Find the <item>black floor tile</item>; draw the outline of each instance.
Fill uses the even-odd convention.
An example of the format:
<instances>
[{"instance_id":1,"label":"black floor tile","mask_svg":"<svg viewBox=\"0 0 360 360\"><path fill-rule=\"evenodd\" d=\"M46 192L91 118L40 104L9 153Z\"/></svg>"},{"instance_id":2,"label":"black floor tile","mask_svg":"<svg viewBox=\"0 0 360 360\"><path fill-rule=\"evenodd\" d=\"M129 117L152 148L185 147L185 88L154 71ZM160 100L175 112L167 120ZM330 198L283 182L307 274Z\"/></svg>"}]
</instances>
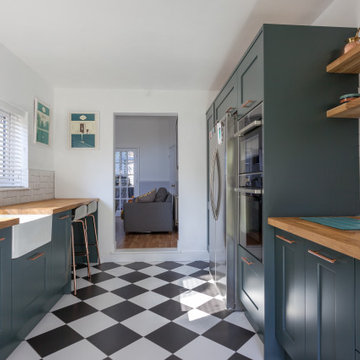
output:
<instances>
[{"instance_id":1,"label":"black floor tile","mask_svg":"<svg viewBox=\"0 0 360 360\"><path fill-rule=\"evenodd\" d=\"M112 293L116 294L116 295L120 296L125 299L129 299L136 296L141 294L147 291L147 290L141 287L134 285L135 284L132 284L128 285L112 291Z\"/></svg>"},{"instance_id":2,"label":"black floor tile","mask_svg":"<svg viewBox=\"0 0 360 360\"><path fill-rule=\"evenodd\" d=\"M226 309L224 302L217 299L212 299L197 308L198 309L221 319L223 319L229 315L234 311Z\"/></svg>"},{"instance_id":3,"label":"black floor tile","mask_svg":"<svg viewBox=\"0 0 360 360\"><path fill-rule=\"evenodd\" d=\"M136 270L140 270L151 266L151 264L143 262L132 262L134 263L126 264L125 266L131 269Z\"/></svg>"},{"instance_id":4,"label":"black floor tile","mask_svg":"<svg viewBox=\"0 0 360 360\"><path fill-rule=\"evenodd\" d=\"M167 271L165 272L164 272L155 276L155 277L165 281L171 282L179 279L186 276L186 275L181 274L173 271Z\"/></svg>"},{"instance_id":5,"label":"black floor tile","mask_svg":"<svg viewBox=\"0 0 360 360\"><path fill-rule=\"evenodd\" d=\"M83 337L66 325L65 325L52 330L45 333L32 338L28 340L28 342L42 358L52 353L62 349L79 341L83 340Z\"/></svg>"},{"instance_id":6,"label":"black floor tile","mask_svg":"<svg viewBox=\"0 0 360 360\"><path fill-rule=\"evenodd\" d=\"M79 319L83 317L91 314L96 312L97 310L91 306L86 303L82 302L79 302L72 305L65 307L62 308L53 312L53 314L57 316L59 318L66 323L68 323Z\"/></svg>"},{"instance_id":7,"label":"black floor tile","mask_svg":"<svg viewBox=\"0 0 360 360\"><path fill-rule=\"evenodd\" d=\"M207 268L209 265L209 263L204 261L196 261L192 262L186 265L194 267L201 269Z\"/></svg>"},{"instance_id":8,"label":"black floor tile","mask_svg":"<svg viewBox=\"0 0 360 360\"><path fill-rule=\"evenodd\" d=\"M169 270L175 269L176 268L181 266L183 265L173 261L166 261L161 263L156 265L156 266Z\"/></svg>"},{"instance_id":9,"label":"black floor tile","mask_svg":"<svg viewBox=\"0 0 360 360\"><path fill-rule=\"evenodd\" d=\"M165 285L153 290L152 291L165 296L169 298L172 298L179 295L184 292L188 291L188 289L186 289L177 285L173 284L167 284Z\"/></svg>"},{"instance_id":10,"label":"black floor tile","mask_svg":"<svg viewBox=\"0 0 360 360\"><path fill-rule=\"evenodd\" d=\"M95 284L96 283L97 283L108 280L112 278L114 278L115 277L105 272L101 272L99 273L98 273L91 275L91 280L87 280Z\"/></svg>"},{"instance_id":11,"label":"black floor tile","mask_svg":"<svg viewBox=\"0 0 360 360\"><path fill-rule=\"evenodd\" d=\"M97 296L107 292L106 290L95 285L91 285L93 286L88 286L77 290L77 292L76 297L77 297L82 300L85 300L95 296Z\"/></svg>"},{"instance_id":12,"label":"black floor tile","mask_svg":"<svg viewBox=\"0 0 360 360\"><path fill-rule=\"evenodd\" d=\"M235 354L231 356L228 360L251 360L251 359L243 355L236 353Z\"/></svg>"},{"instance_id":13,"label":"black floor tile","mask_svg":"<svg viewBox=\"0 0 360 360\"><path fill-rule=\"evenodd\" d=\"M196 272L191 274L190 276L193 277L206 281L208 281L212 279L211 275L210 275L209 271L205 270L200 270Z\"/></svg>"},{"instance_id":14,"label":"black floor tile","mask_svg":"<svg viewBox=\"0 0 360 360\"><path fill-rule=\"evenodd\" d=\"M180 358L174 355L172 355L167 358L164 360L182 360Z\"/></svg>"},{"instance_id":15,"label":"black floor tile","mask_svg":"<svg viewBox=\"0 0 360 360\"><path fill-rule=\"evenodd\" d=\"M173 300L169 300L167 301L162 303L150 309L153 312L166 318L171 321L174 320L182 315L188 311L192 309L192 308Z\"/></svg>"},{"instance_id":16,"label":"black floor tile","mask_svg":"<svg viewBox=\"0 0 360 360\"><path fill-rule=\"evenodd\" d=\"M127 301L122 302L102 310L102 312L119 322L123 321L145 310L141 307L131 302Z\"/></svg>"},{"instance_id":17,"label":"black floor tile","mask_svg":"<svg viewBox=\"0 0 360 360\"><path fill-rule=\"evenodd\" d=\"M155 331L147 335L146 338L150 340L160 346L173 353L177 351L184 346L199 336L199 335L181 326L171 322L167 324Z\"/></svg>"},{"instance_id":18,"label":"black floor tile","mask_svg":"<svg viewBox=\"0 0 360 360\"><path fill-rule=\"evenodd\" d=\"M107 355L110 355L128 345L142 337L133 331L126 327L121 324L117 324L115 325L87 338L88 341L90 342Z\"/></svg>"},{"instance_id":19,"label":"black floor tile","mask_svg":"<svg viewBox=\"0 0 360 360\"><path fill-rule=\"evenodd\" d=\"M99 265L95 265L94 267L100 270L104 271L112 269L118 267L122 266L121 265L111 262L107 262Z\"/></svg>"},{"instance_id":20,"label":"black floor tile","mask_svg":"<svg viewBox=\"0 0 360 360\"><path fill-rule=\"evenodd\" d=\"M218 295L219 295L219 291L215 285L207 282L193 289L192 290L208 295L214 297Z\"/></svg>"},{"instance_id":21,"label":"black floor tile","mask_svg":"<svg viewBox=\"0 0 360 360\"><path fill-rule=\"evenodd\" d=\"M126 281L133 283L140 281L149 277L149 275L137 271L133 271L135 272L128 273L124 275L120 276L120 278Z\"/></svg>"},{"instance_id":22,"label":"black floor tile","mask_svg":"<svg viewBox=\"0 0 360 360\"><path fill-rule=\"evenodd\" d=\"M254 332L248 330L232 324L225 321L221 321L202 335L203 336L235 351L237 350L244 344L253 336L254 336Z\"/></svg>"}]
</instances>

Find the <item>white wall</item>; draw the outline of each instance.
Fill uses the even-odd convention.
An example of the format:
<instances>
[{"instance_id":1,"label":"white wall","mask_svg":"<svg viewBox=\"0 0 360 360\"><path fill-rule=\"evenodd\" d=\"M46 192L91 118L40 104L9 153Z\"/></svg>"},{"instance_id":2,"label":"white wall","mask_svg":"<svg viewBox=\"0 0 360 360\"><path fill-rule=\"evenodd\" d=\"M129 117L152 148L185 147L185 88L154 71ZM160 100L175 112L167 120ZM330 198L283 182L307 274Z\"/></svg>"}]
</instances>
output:
<instances>
[{"instance_id":1,"label":"white wall","mask_svg":"<svg viewBox=\"0 0 360 360\"><path fill-rule=\"evenodd\" d=\"M115 121L115 143L117 148L138 148L139 152L139 168L138 179L140 186L140 193L147 192L149 187L154 188L153 183L162 182L169 184L169 148L176 143L176 133L173 125L176 121L176 117L160 116L122 116L118 115Z\"/></svg>"},{"instance_id":2,"label":"white wall","mask_svg":"<svg viewBox=\"0 0 360 360\"><path fill-rule=\"evenodd\" d=\"M55 129L56 137L54 143L55 149L56 197L99 197L101 201L99 205L99 235L102 257L109 258L114 251L114 229L113 176L114 121L114 113L178 113L179 178L179 249L178 258L187 254L199 257L206 255L207 241L206 216L207 212L206 179L206 129L205 112L214 94L204 91L136 91L93 89L55 89ZM67 144L67 112L76 110L96 110L100 112L100 150L69 150Z\"/></svg>"},{"instance_id":3,"label":"white wall","mask_svg":"<svg viewBox=\"0 0 360 360\"><path fill-rule=\"evenodd\" d=\"M2 45L0 43L0 99L10 104L22 109L28 113L29 125L29 168L33 169L48 170L53 170L53 145L47 146L40 144L34 144L33 120L34 112L34 98L37 97L47 103L53 110L53 88L47 83L36 73L25 64ZM52 135L53 127L52 123L50 130ZM50 136L50 141L52 141L52 136Z\"/></svg>"}]
</instances>

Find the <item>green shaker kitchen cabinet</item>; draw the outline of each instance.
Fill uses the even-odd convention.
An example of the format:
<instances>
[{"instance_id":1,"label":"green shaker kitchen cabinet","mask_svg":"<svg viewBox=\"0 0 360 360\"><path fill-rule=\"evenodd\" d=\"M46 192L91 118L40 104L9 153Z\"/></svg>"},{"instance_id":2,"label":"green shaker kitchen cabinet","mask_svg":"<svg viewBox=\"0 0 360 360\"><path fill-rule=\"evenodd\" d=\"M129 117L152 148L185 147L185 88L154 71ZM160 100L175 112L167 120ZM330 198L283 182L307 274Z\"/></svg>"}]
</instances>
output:
<instances>
[{"instance_id":1,"label":"green shaker kitchen cabinet","mask_svg":"<svg viewBox=\"0 0 360 360\"><path fill-rule=\"evenodd\" d=\"M51 245L52 249L51 254L51 270L52 268L51 277L51 291L54 296L58 298L65 292L70 292L71 268L71 250L70 241L71 211L66 211L61 213L53 215L52 232L52 240Z\"/></svg>"},{"instance_id":2,"label":"green shaker kitchen cabinet","mask_svg":"<svg viewBox=\"0 0 360 360\"><path fill-rule=\"evenodd\" d=\"M355 339L354 334L355 330L354 303L355 296L354 275L354 259L342 254L311 242L307 242L305 246L306 288L306 348L305 359L310 360L350 360L355 358Z\"/></svg>"},{"instance_id":3,"label":"green shaker kitchen cabinet","mask_svg":"<svg viewBox=\"0 0 360 360\"><path fill-rule=\"evenodd\" d=\"M237 105L238 103L238 115L243 116L249 111L261 102L264 98L264 70L263 47L263 33L261 33L252 44L249 50L241 62L237 72L238 98Z\"/></svg>"},{"instance_id":4,"label":"green shaker kitchen cabinet","mask_svg":"<svg viewBox=\"0 0 360 360\"><path fill-rule=\"evenodd\" d=\"M235 72L215 100L214 104L215 122L216 123L222 119L225 115L228 109L233 108L237 108L237 96L238 88L237 77L237 73Z\"/></svg>"},{"instance_id":5,"label":"green shaker kitchen cabinet","mask_svg":"<svg viewBox=\"0 0 360 360\"><path fill-rule=\"evenodd\" d=\"M355 360L360 360L360 354L357 350L355 353L356 353Z\"/></svg>"},{"instance_id":6,"label":"green shaker kitchen cabinet","mask_svg":"<svg viewBox=\"0 0 360 360\"><path fill-rule=\"evenodd\" d=\"M33 251L13 260L12 258L12 318L13 330L16 339L20 341L28 334L46 312L47 308L48 297L50 293L51 265L51 243L47 243Z\"/></svg>"},{"instance_id":7,"label":"green shaker kitchen cabinet","mask_svg":"<svg viewBox=\"0 0 360 360\"><path fill-rule=\"evenodd\" d=\"M355 260L355 307L356 327L356 348L360 353L360 262L359 260ZM357 355L359 358L360 359L360 355Z\"/></svg>"},{"instance_id":8,"label":"green shaker kitchen cabinet","mask_svg":"<svg viewBox=\"0 0 360 360\"><path fill-rule=\"evenodd\" d=\"M275 238L275 257L276 315L276 336L280 344L285 350L292 360L301 360L305 359L305 276L304 249L304 240L292 234L276 229Z\"/></svg>"},{"instance_id":9,"label":"green shaker kitchen cabinet","mask_svg":"<svg viewBox=\"0 0 360 360\"><path fill-rule=\"evenodd\" d=\"M240 244L238 247L238 264L237 268L238 274L238 283L239 285L238 290L239 294L238 295L241 302L245 308L245 310L250 316L250 320L255 330L258 332L259 336L262 336L263 332L264 302L263 291L264 281L263 264L243 248Z\"/></svg>"},{"instance_id":10,"label":"green shaker kitchen cabinet","mask_svg":"<svg viewBox=\"0 0 360 360\"><path fill-rule=\"evenodd\" d=\"M11 232L11 227L0 230L0 359L5 359L8 354L12 351L11 342L12 335L11 328L11 239L12 241Z\"/></svg>"},{"instance_id":11,"label":"green shaker kitchen cabinet","mask_svg":"<svg viewBox=\"0 0 360 360\"><path fill-rule=\"evenodd\" d=\"M207 135L209 132L213 127L215 123L214 110L214 105L213 103L206 113L207 131ZM207 142L209 138L207 136Z\"/></svg>"}]
</instances>

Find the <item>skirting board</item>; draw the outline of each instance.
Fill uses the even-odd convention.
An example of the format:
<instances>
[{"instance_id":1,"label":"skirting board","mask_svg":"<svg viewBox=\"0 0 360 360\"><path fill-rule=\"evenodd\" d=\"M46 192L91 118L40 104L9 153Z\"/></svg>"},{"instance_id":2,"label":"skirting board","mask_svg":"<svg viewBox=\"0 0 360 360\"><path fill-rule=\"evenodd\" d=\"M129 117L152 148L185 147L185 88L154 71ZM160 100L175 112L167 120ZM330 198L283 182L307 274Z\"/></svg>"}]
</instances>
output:
<instances>
[{"instance_id":1,"label":"skirting board","mask_svg":"<svg viewBox=\"0 0 360 360\"><path fill-rule=\"evenodd\" d=\"M126 263L140 261L148 262L175 261L183 262L201 260L205 261L209 261L209 253L205 251L180 252L176 250L163 250L165 249L158 250L150 249L146 250L140 249L136 250L130 249L120 249L110 254L101 256L101 262L113 262Z\"/></svg>"}]
</instances>

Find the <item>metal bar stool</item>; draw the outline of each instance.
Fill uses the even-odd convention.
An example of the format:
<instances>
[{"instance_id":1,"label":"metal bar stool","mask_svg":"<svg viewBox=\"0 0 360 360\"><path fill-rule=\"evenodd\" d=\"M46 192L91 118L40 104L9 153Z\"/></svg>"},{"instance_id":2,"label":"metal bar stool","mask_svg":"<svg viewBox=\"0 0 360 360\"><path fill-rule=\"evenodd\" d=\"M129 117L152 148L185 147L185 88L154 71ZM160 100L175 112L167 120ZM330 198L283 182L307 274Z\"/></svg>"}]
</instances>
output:
<instances>
[{"instance_id":1,"label":"metal bar stool","mask_svg":"<svg viewBox=\"0 0 360 360\"><path fill-rule=\"evenodd\" d=\"M98 257L98 264L101 264L100 259L99 249L98 244L98 240L96 224L94 213L97 211L98 205L97 201L93 201L87 205L87 215L85 219L86 225L86 230L88 230L88 225L87 220L89 216L92 220L94 231L95 239L95 243L93 244L89 244L89 246L96 246L97 253Z\"/></svg>"},{"instance_id":2,"label":"metal bar stool","mask_svg":"<svg viewBox=\"0 0 360 360\"><path fill-rule=\"evenodd\" d=\"M71 235L72 257L73 269L74 291L75 296L77 292L76 285L76 256L86 256L87 260L88 274L88 278L91 279L90 267L89 254L88 240L86 228L86 218L88 210L86 205L82 205L74 210L74 214L71 225ZM84 240L85 246L85 252L75 252L74 229L73 227L75 223L81 223L83 231Z\"/></svg>"}]
</instances>

